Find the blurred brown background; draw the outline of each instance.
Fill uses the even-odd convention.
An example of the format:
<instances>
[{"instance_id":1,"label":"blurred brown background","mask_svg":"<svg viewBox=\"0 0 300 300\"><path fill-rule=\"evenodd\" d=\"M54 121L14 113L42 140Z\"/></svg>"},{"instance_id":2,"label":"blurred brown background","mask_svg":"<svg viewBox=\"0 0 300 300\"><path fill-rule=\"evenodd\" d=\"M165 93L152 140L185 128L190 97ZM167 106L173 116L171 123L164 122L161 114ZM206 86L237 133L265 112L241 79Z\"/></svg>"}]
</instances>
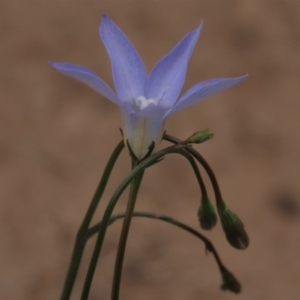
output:
<instances>
[{"instance_id":1,"label":"blurred brown background","mask_svg":"<svg viewBox=\"0 0 300 300\"><path fill-rule=\"evenodd\" d=\"M225 265L239 278L243 285L242 293L238 296L220 290L221 279L212 255L205 255L204 247L198 240L171 226L155 221L138 219L133 221L127 251L120 299L239 299L243 300L264 299L300 299L300 217L299 210L300 140L299 136L300 84L300 0L83 0L1 0L0 5L0 116L1 131L0 136L0 299L10 300L21 299L58 299L66 272L76 232L82 219L110 153L119 140L120 118L118 108L84 85L57 72L48 65L49 60L75 63L91 68L112 85L109 60L97 33L102 13L107 13L124 31L136 47L145 61L148 70L186 34L204 20L204 28L191 60L184 90L199 81L210 78L238 76L249 72L251 77L241 84L171 117L167 125L168 132L183 139L198 129L210 128L216 135L211 141L197 147L215 170L227 204L241 217L251 238L250 248L245 251L238 251L228 246L219 223L216 229L206 234L215 244ZM136 208L169 214L198 229L196 214L199 202L198 186L187 163L177 156L171 156L147 171ZM113 266L121 221L109 230L89 299L109 299ZM116 186L129 171L129 158L126 152L118 164L96 220ZM83 261L73 299L78 299L92 247L90 243ZM124 196L117 207L117 212L124 209L127 200Z\"/></svg>"}]
</instances>

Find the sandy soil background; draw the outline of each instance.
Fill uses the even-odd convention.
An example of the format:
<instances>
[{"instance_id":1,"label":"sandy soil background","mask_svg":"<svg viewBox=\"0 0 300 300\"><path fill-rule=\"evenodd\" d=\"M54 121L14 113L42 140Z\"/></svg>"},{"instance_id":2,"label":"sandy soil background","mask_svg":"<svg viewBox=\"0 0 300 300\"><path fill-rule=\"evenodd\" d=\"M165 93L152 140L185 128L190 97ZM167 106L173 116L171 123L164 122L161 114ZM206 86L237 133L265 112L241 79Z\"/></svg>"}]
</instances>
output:
<instances>
[{"instance_id":1,"label":"sandy soil background","mask_svg":"<svg viewBox=\"0 0 300 300\"><path fill-rule=\"evenodd\" d=\"M198 129L210 128L216 135L212 140L197 147L215 170L227 204L241 217L251 238L250 247L245 251L235 250L227 244L220 225L206 235L214 242L224 263L243 283L243 291L239 296L219 290L221 279L212 255L206 255L202 244L194 238L169 225L149 220L134 220L128 244L120 299L224 299L257 300L300 299L300 220L299 215L300 139L299 135L300 87L300 2L296 0L106 0L1 0L0 5L0 154L0 299L10 300L23 299L58 300L63 283L76 231L82 219L110 153L120 139L119 131L120 119L118 108L84 85L57 72L48 65L49 60L75 63L91 68L112 85L109 60L97 33L102 13L106 13L125 31L144 59L149 71L159 58L171 49L183 35L192 30L204 19L204 28L191 60L184 90L199 81L210 78L238 76L246 73L250 74L248 81L171 117L166 131L183 139ZM189 166L177 156L171 156L147 171L136 209L169 214L198 229L196 214L199 203L198 187ZM89 299L109 299L113 267L121 221L109 230ZM105 204L116 186L128 172L130 165L128 155L124 152L114 174L96 219L100 219ZM78 299L92 247L90 242L72 299ZM123 211L127 200L123 197L116 210Z\"/></svg>"}]
</instances>

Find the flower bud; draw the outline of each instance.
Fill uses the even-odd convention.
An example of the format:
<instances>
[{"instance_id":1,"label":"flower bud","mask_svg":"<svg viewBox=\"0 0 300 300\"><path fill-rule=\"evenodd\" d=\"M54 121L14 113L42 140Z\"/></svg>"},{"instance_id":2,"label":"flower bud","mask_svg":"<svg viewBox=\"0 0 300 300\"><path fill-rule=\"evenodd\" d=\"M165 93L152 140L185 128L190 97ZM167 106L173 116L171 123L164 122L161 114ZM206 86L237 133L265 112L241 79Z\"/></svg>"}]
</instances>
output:
<instances>
[{"instance_id":1,"label":"flower bud","mask_svg":"<svg viewBox=\"0 0 300 300\"><path fill-rule=\"evenodd\" d=\"M230 244L235 248L243 250L247 248L249 244L249 238L245 230L244 231L244 226L243 224L236 214L235 214L231 211L229 209L224 203L218 205L218 210L222 225L224 231L227 239Z\"/></svg>"},{"instance_id":2,"label":"flower bud","mask_svg":"<svg viewBox=\"0 0 300 300\"><path fill-rule=\"evenodd\" d=\"M201 204L198 211L198 217L200 224L201 228L206 230L210 230L216 225L217 221L217 216L215 212L215 210L210 200L206 197L204 198L202 198Z\"/></svg>"},{"instance_id":3,"label":"flower bud","mask_svg":"<svg viewBox=\"0 0 300 300\"><path fill-rule=\"evenodd\" d=\"M224 267L222 267L221 271L223 282L222 286L221 287L222 290L228 290L235 293L240 293L241 289L241 285L238 280L234 277L235 276Z\"/></svg>"},{"instance_id":4,"label":"flower bud","mask_svg":"<svg viewBox=\"0 0 300 300\"><path fill-rule=\"evenodd\" d=\"M207 129L205 130L204 130L196 132L190 137L185 141L188 143L194 143L199 144L197 143L202 143L212 138L213 137L213 133L212 133Z\"/></svg>"}]
</instances>

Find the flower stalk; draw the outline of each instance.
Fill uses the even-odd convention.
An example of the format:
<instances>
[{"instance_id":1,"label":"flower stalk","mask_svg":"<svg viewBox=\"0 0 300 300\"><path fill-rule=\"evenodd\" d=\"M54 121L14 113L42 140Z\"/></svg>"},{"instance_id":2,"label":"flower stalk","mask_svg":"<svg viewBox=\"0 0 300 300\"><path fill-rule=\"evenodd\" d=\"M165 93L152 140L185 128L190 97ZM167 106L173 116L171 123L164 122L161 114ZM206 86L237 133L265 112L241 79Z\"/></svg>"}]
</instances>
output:
<instances>
[{"instance_id":1,"label":"flower stalk","mask_svg":"<svg viewBox=\"0 0 300 300\"><path fill-rule=\"evenodd\" d=\"M249 244L249 237L244 228L243 224L236 214L230 211L226 205L222 197L221 191L217 180L215 175L211 168L207 162L200 153L191 147L185 150L190 153L203 167L207 173L211 182L215 195L216 204L219 215L223 229L225 233L226 238L230 245L237 249L246 249ZM164 139L171 142L175 144L181 144L182 141L170 135L164 134ZM206 204L206 210L210 209L210 205ZM211 211L213 217L214 212ZM206 202L209 199L204 199ZM201 213L201 207L200 209L200 215Z\"/></svg>"},{"instance_id":2,"label":"flower stalk","mask_svg":"<svg viewBox=\"0 0 300 300\"><path fill-rule=\"evenodd\" d=\"M223 282L221 286L222 290L228 290L235 293L239 293L241 290L241 285L232 273L226 268L221 260L219 255L217 251L213 245L211 241L202 234L189 226L169 216L155 213L147 212L143 212L137 211L133 213L132 217L139 218L148 218L165 222L169 224L177 227L195 236L201 240L205 245L206 250L211 253L212 253L215 259L220 271L222 278ZM86 239L90 238L98 232L101 225L101 221L89 229ZM112 224L116 221L125 217L125 213L121 213L116 215L111 216L108 226Z\"/></svg>"},{"instance_id":3,"label":"flower stalk","mask_svg":"<svg viewBox=\"0 0 300 300\"><path fill-rule=\"evenodd\" d=\"M174 146L168 147L157 152L140 162L122 182L117 188L107 206L103 215L102 222L98 234L94 249L90 262L86 277L81 296L81 300L87 300L88 298L92 282L96 267L103 244L109 222L114 208L123 192L135 177L135 176L144 171L148 167L158 160L164 157L165 155L173 153L181 154L185 148L189 148L189 145L176 145Z\"/></svg>"},{"instance_id":4,"label":"flower stalk","mask_svg":"<svg viewBox=\"0 0 300 300\"><path fill-rule=\"evenodd\" d=\"M109 160L103 173L102 177L93 197L82 223L78 231L75 242L66 278L60 300L67 300L70 298L79 267L84 250L86 242L85 237L88 231L89 226L93 216L97 208L106 186L111 173L116 161L124 147L124 143L122 140L116 147L112 154Z\"/></svg>"},{"instance_id":5,"label":"flower stalk","mask_svg":"<svg viewBox=\"0 0 300 300\"><path fill-rule=\"evenodd\" d=\"M124 218L122 229L120 237L115 266L112 288L111 296L111 300L119 300L119 295L121 280L122 271L123 263L128 235L131 222L138 193L139 188L143 177L144 170L136 175L132 181L130 187L130 191L127 206L126 212ZM132 169L138 165L138 161L133 159L132 162Z\"/></svg>"}]
</instances>

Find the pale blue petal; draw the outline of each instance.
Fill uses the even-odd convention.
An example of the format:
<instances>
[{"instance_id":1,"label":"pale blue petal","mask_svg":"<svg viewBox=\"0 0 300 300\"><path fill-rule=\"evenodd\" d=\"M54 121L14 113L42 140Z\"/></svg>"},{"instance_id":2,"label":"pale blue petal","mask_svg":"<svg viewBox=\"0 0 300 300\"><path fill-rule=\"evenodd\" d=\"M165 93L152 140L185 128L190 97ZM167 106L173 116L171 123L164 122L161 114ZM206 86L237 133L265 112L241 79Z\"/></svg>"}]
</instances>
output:
<instances>
[{"instance_id":1,"label":"pale blue petal","mask_svg":"<svg viewBox=\"0 0 300 300\"><path fill-rule=\"evenodd\" d=\"M65 63L50 62L50 65L59 71L86 84L113 102L118 105L120 105L120 101L117 96L111 88L100 78L93 72L86 68L76 65Z\"/></svg>"},{"instance_id":2,"label":"pale blue petal","mask_svg":"<svg viewBox=\"0 0 300 300\"><path fill-rule=\"evenodd\" d=\"M197 84L191 88L181 96L177 103L165 115L168 116L198 102L207 97L224 90L242 81L248 77L248 75L232 78L214 79L201 82Z\"/></svg>"},{"instance_id":3,"label":"pale blue petal","mask_svg":"<svg viewBox=\"0 0 300 300\"><path fill-rule=\"evenodd\" d=\"M146 97L158 100L160 105L166 107L171 107L177 99L181 91L185 79L188 62L198 38L202 27L202 21L198 28L188 34L165 56L157 63L149 76L146 86Z\"/></svg>"},{"instance_id":4,"label":"pale blue petal","mask_svg":"<svg viewBox=\"0 0 300 300\"><path fill-rule=\"evenodd\" d=\"M149 151L150 146L154 141L154 147L153 151L155 151L159 145L161 141L163 134L166 120L163 116L165 112L160 108L156 106L153 106L132 114L128 114L126 110L121 109L123 122L123 133L124 141L129 143L131 149L138 159L142 159Z\"/></svg>"},{"instance_id":5,"label":"pale blue petal","mask_svg":"<svg viewBox=\"0 0 300 300\"><path fill-rule=\"evenodd\" d=\"M111 61L114 81L117 94L122 101L129 101L138 97L139 96L144 95L144 91L147 75L145 67L142 60L133 46L118 26L107 16L103 14L103 18L100 27L100 35L108 53Z\"/></svg>"}]
</instances>

